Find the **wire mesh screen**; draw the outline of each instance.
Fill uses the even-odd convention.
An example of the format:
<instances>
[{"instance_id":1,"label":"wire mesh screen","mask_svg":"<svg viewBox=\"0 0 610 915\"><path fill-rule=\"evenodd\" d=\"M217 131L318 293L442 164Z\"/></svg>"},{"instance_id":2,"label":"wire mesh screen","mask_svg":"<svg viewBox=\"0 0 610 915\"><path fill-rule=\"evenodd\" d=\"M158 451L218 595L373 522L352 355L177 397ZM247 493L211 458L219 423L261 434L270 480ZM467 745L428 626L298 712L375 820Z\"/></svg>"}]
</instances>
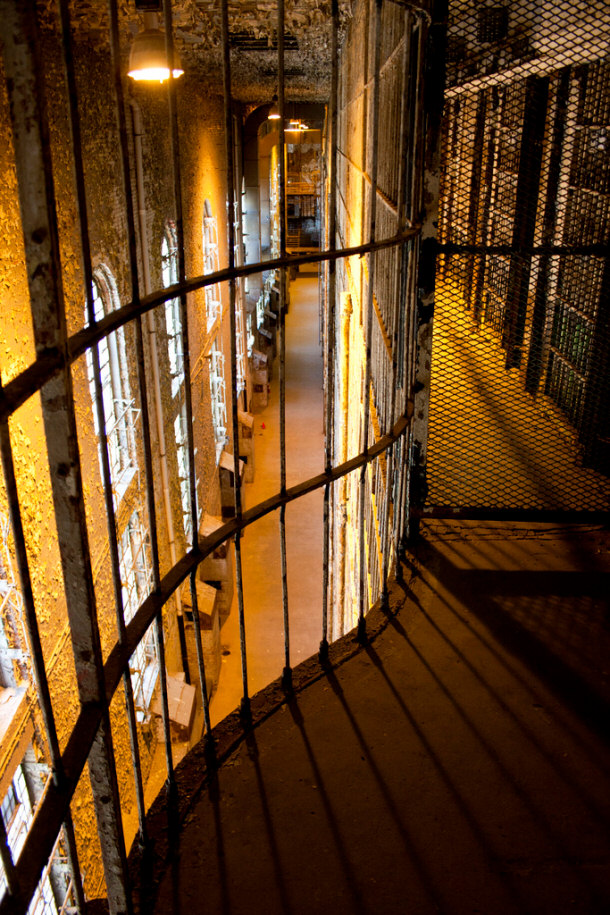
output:
<instances>
[{"instance_id":1,"label":"wire mesh screen","mask_svg":"<svg viewBox=\"0 0 610 915\"><path fill-rule=\"evenodd\" d=\"M610 358L608 237L610 213L610 60L608 56L610 9L605 2L521 1L501 4L449 3L442 202L439 230L440 250L435 307L428 458L428 510L482 509L501 510L606 511L610 506Z\"/></svg>"}]
</instances>

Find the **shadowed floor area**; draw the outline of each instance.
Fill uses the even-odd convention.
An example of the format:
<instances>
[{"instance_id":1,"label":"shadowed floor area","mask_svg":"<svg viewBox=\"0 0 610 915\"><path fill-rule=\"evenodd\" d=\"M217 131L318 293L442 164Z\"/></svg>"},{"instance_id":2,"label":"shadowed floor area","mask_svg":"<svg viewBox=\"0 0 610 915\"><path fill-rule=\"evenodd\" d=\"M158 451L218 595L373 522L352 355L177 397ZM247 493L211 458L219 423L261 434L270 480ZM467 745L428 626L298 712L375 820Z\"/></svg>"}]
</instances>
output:
<instances>
[{"instance_id":1,"label":"shadowed floor area","mask_svg":"<svg viewBox=\"0 0 610 915\"><path fill-rule=\"evenodd\" d=\"M523 371L505 368L506 352L501 346L498 334L487 324L476 325L456 286L447 281L440 285L435 305L428 455L428 504L435 506L584 510L607 510L610 503L610 478L583 465L579 457L575 431L558 409L541 391L536 398L526 392Z\"/></svg>"},{"instance_id":2,"label":"shadowed floor area","mask_svg":"<svg viewBox=\"0 0 610 915\"><path fill-rule=\"evenodd\" d=\"M598 529L508 528L438 523L425 527L423 540L405 568L406 586L393 585L389 612L375 609L369 617L370 643L359 651L350 635L335 649L333 668L324 676L321 670L288 702L266 711L261 722L237 742L210 778L202 777L202 753L186 759L179 773L183 817L179 840L167 836L167 817L159 807L153 823L171 851L154 902L142 902L140 911L222 913L605 913L610 910L610 753L607 742L608 572L610 561L608 533Z\"/></svg>"}]
</instances>

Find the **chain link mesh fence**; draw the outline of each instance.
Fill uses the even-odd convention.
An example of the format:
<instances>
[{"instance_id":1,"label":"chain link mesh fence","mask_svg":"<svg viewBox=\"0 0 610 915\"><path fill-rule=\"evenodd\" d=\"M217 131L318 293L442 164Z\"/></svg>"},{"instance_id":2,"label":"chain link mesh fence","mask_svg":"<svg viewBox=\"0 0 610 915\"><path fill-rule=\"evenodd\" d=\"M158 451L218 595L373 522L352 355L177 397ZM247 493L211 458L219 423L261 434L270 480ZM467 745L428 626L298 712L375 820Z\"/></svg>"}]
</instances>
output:
<instances>
[{"instance_id":1,"label":"chain link mesh fence","mask_svg":"<svg viewBox=\"0 0 610 915\"><path fill-rule=\"evenodd\" d=\"M440 251L435 310L428 461L428 511L476 510L605 511L610 508L610 263L608 255L610 216L610 8L605 2L526 0L484 5L450 0L449 9L442 196L439 229Z\"/></svg>"}]
</instances>

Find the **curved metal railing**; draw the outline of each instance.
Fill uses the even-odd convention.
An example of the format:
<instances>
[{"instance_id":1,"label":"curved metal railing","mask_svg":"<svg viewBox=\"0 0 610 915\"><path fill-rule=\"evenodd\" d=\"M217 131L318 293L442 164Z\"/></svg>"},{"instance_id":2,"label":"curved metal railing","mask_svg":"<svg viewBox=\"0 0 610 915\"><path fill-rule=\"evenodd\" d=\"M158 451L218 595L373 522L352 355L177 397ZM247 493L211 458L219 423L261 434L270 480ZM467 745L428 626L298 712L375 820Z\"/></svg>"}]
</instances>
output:
<instances>
[{"instance_id":1,"label":"curved metal railing","mask_svg":"<svg viewBox=\"0 0 610 915\"><path fill-rule=\"evenodd\" d=\"M59 0L63 58L68 96L80 235L89 324L68 338L63 301L58 228L54 197L34 0L0 0L5 62L11 99L12 123L36 351L36 361L0 389L0 446L36 686L53 772L18 860L14 863L0 817L0 851L9 890L0 903L0 913L24 913L63 824L79 909L85 905L70 805L84 768L89 763L111 913L130 910L125 852L108 708L122 679L125 689L141 842L146 840L146 821L129 659L149 628L155 625L158 644L168 780L173 778L162 620L163 606L190 576L201 692L207 734L210 726L195 579L198 565L222 543L234 540L245 710L248 703L240 535L251 524L277 509L280 519L286 658L285 676L289 671L284 506L315 490L324 489L324 590L321 653L328 647L329 528L333 484L359 469L363 485L365 468L385 454L394 477L386 483L383 588L389 572L389 558L405 524L408 481L407 437L410 433L414 402L394 396L400 375L403 392L415 377L417 321L403 310L397 319L397 350L388 369L392 405L391 427L384 432L368 428L372 379L371 332L374 310L374 253L394 248L401 253L401 271L395 282L397 297L414 309L418 294L428 306L433 275L417 261L418 245L434 236L431 196L425 203L422 176L426 130L421 100L431 22L429 12L406 3L388 0L402 18L404 84L400 101L399 196L393 207L396 232L382 239L376 238L377 164L377 152L373 154L366 244L337 247L338 67L339 3L332 2L332 63L326 207L327 249L318 253L292 256L286 254L284 147L284 3L278 1L278 25L280 242L279 256L252 264L237 263L234 220L228 219L228 268L206 276L186 277L176 90L173 79L168 80L179 281L161 291L152 291L145 270L143 289L139 270L134 200L140 189L133 185L123 81L117 1L109 0L111 54L129 244L127 253L133 300L95 322L87 201L68 0ZM143 320L156 307L176 297L180 300L185 377L190 381L187 294L221 282L229 283L232 391L236 390L236 281L269 270L280 271L280 389L281 465L279 493L248 510L242 509L238 469L239 455L237 400L231 397L236 516L197 543L161 578L152 467L148 378L144 361ZM40 395L81 710L62 751L59 742L37 618L9 428L10 417L36 392ZM153 560L153 588L130 621L125 623L111 478L97 343L128 323L134 326L136 364L142 419L145 483ZM325 471L292 487L286 486L284 328L287 269L308 264L327 264ZM350 460L337 462L333 449L334 407L332 394L338 260L369 256L364 399L366 420L362 451ZM105 661L102 657L88 542L70 366L89 351L92 359L118 636ZM236 202L228 2L221 4L228 212L233 213ZM378 145L383 0L375 0L375 61L369 142L373 151ZM189 488L192 531L198 528L190 382L185 384L190 475ZM164 2L169 70L174 56L170 2ZM392 498L398 503L392 532L388 521ZM361 580L360 620L362 626L366 590ZM361 504L360 543L364 550L364 509Z\"/></svg>"}]
</instances>

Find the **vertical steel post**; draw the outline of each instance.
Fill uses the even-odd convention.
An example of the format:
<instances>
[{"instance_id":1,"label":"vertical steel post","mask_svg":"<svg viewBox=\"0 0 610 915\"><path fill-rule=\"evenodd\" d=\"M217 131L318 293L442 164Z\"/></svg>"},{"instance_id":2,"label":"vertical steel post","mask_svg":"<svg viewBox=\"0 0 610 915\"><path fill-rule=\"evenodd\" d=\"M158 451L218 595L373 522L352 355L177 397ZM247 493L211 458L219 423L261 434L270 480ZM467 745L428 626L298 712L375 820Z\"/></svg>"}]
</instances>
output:
<instances>
[{"instance_id":1,"label":"vertical steel post","mask_svg":"<svg viewBox=\"0 0 610 915\"><path fill-rule=\"evenodd\" d=\"M374 78L371 120L372 156L371 160L369 222L368 233L370 242L375 241L376 222L378 155L377 145L379 120L379 96L381 41L381 16L382 0L375 0L375 37ZM365 341L365 368L363 402L363 417L362 450L366 453L368 449L370 422L371 394L371 345L373 325L373 303L375 280L376 255L371 251L368 262L368 278ZM363 642L366 638L366 628L365 617L368 601L368 569L366 553L365 523L366 493L366 477L368 465L364 463L361 472L359 499L360 575L358 633L358 639Z\"/></svg>"},{"instance_id":2,"label":"vertical steel post","mask_svg":"<svg viewBox=\"0 0 610 915\"><path fill-rule=\"evenodd\" d=\"M235 268L234 240L234 211L235 189L233 161L233 122L231 98L231 72L228 15L228 0L221 0L221 31L223 66L223 80L225 127L225 147L227 176L228 220L227 231L229 271ZM231 406L233 443L235 516L239 528L242 518L241 483L239 468L239 441L238 414L236 393L237 385L236 330L235 306L236 302L235 277L231 277L229 281L230 307L231 365ZM248 689L245 623L242 572L240 533L239 529L234 538L236 565L236 582L238 601L243 694L241 705L242 720L248 722L251 716Z\"/></svg>"},{"instance_id":3,"label":"vertical steel post","mask_svg":"<svg viewBox=\"0 0 610 915\"><path fill-rule=\"evenodd\" d=\"M565 67L559 74L557 78L550 156L547 168L547 179L541 241L543 245L552 245L555 237L557 218L557 208L561 171L561 160L564 143L567 110L570 86L570 68ZM543 352L545 327L548 320L548 289L551 260L549 255L545 254L539 259L533 309L526 375L525 390L535 395L538 391L543 369Z\"/></svg>"},{"instance_id":4,"label":"vertical steel post","mask_svg":"<svg viewBox=\"0 0 610 915\"><path fill-rule=\"evenodd\" d=\"M399 146L397 212L396 224L397 232L405 231L407 224L407 190L406 183L409 136L408 123L409 56L412 22L412 14L407 8L403 15L403 41L401 73L402 78L400 96L400 135ZM399 382L399 356L407 334L406 319L407 274L410 243L404 242L398 250L400 261L400 269L394 285L396 319L394 323L392 336L391 403L387 433L395 421ZM395 444L387 451L385 527L383 544L382 599L387 605L391 546L397 545L395 537L398 506L396 499L398 494L397 475L401 473L400 463L395 462L399 444ZM396 550L394 549L396 572L400 574Z\"/></svg>"},{"instance_id":5,"label":"vertical steel post","mask_svg":"<svg viewBox=\"0 0 610 915\"><path fill-rule=\"evenodd\" d=\"M426 496L426 471L433 319L435 295L436 245L441 164L441 128L445 75L445 53L447 0L434 0L431 24L424 32L423 86L419 89L423 98L422 153L416 160L416 172L423 172L423 181L417 183L414 193L415 204L421 215L422 226L417 263L417 312L415 318L414 339L416 346L414 373L414 410L412 452L409 462L409 489L404 491L412 512L409 522L408 536L415 536L418 530L418 519L415 512L423 506Z\"/></svg>"},{"instance_id":6,"label":"vertical steel post","mask_svg":"<svg viewBox=\"0 0 610 915\"><path fill-rule=\"evenodd\" d=\"M337 174L338 126L338 31L339 17L338 0L332 0L331 67L330 129L331 135L331 145L329 175L328 226L328 250L334 252L336 247ZM328 263L328 300L326 332L325 425L325 472L330 473L333 459L334 419L334 368L336 325L336 261L333 257ZM332 501L333 485L328 481L324 490L323 523L324 527L322 635L319 651L320 662L325 662L328 656L329 566L330 558L330 535L331 523L330 512Z\"/></svg>"},{"instance_id":7,"label":"vertical steel post","mask_svg":"<svg viewBox=\"0 0 610 915\"><path fill-rule=\"evenodd\" d=\"M285 110L284 47L284 0L278 0L278 83L279 131L279 200L280 222L280 258L286 257L286 202L285 198L286 176L286 155L284 114ZM279 336L280 363L279 368L280 400L280 490L282 494L286 491L286 335L285 327L286 313L286 267L280 267ZM286 505L282 504L279 511L282 593L285 662L282 678L284 689L290 690L292 681L292 672L290 664L290 650L289 627L285 517Z\"/></svg>"},{"instance_id":8,"label":"vertical steel post","mask_svg":"<svg viewBox=\"0 0 610 915\"><path fill-rule=\"evenodd\" d=\"M515 206L515 218L512 234L512 246L515 251L511 252L502 343L506 350L506 369L519 367L522 360L528 302L532 255L524 255L520 249L531 247L534 241L535 234L549 87L549 77L530 76L525 81L526 93L520 149Z\"/></svg>"},{"instance_id":9,"label":"vertical steel post","mask_svg":"<svg viewBox=\"0 0 610 915\"><path fill-rule=\"evenodd\" d=\"M79 215L81 248L83 259L87 321L91 326L95 321L93 294L93 280L82 146L78 108L78 97L74 66L68 0L60 0L60 10L66 82L67 86L71 136L74 159L74 174ZM91 350L95 392L95 407L99 432L99 448L102 461L102 471L117 626L119 644L124 641L125 633L124 612L111 474L106 432L98 345ZM130 674L127 669L123 674L123 682L136 794L140 839L143 845L146 841L145 808L133 691Z\"/></svg>"},{"instance_id":10,"label":"vertical steel post","mask_svg":"<svg viewBox=\"0 0 610 915\"><path fill-rule=\"evenodd\" d=\"M178 281L184 283L186 276L181 171L176 84L173 74L174 64L174 51L171 0L164 0L164 18L167 58L169 71L168 90L175 207L176 211L176 231L178 246ZM192 536L192 547L196 550L198 542L198 517L193 426L193 418L187 300L186 293L180 292L183 361L188 454L189 460L189 484ZM196 572L190 574L190 588L199 676L205 727L209 739L211 727L199 615ZM182 611L177 618L184 639L184 625ZM184 644L185 672L188 681L188 656ZM230 209L229 220L233 217Z\"/></svg>"},{"instance_id":11,"label":"vertical steel post","mask_svg":"<svg viewBox=\"0 0 610 915\"><path fill-rule=\"evenodd\" d=\"M122 174L124 188L128 236L130 275L134 300L139 298L139 280L137 264L136 237L125 108L122 78L117 5L116 0L109 0L110 44L113 69L117 124L119 133ZM136 320L136 345L138 378L144 447L147 506L150 528L154 588L158 589L160 580L157 531L153 484L152 458L148 412L148 398L145 374L143 340L141 318ZM166 674L160 621L158 617L155 623L159 660L162 708L168 779L171 785L173 779L173 771Z\"/></svg>"},{"instance_id":12,"label":"vertical steel post","mask_svg":"<svg viewBox=\"0 0 610 915\"><path fill-rule=\"evenodd\" d=\"M21 4L0 0L6 71L7 76L33 327L38 358L50 352L62 354L63 370L40 389L58 538L80 703L85 709L89 703L102 708L102 719L89 756L89 766L110 909L113 914L131 912L125 850L108 707L105 688L85 512L70 367L67 352L67 339L54 191L49 154L49 133L44 102L44 83L38 55L37 25L34 0L25 0Z\"/></svg>"}]
</instances>

